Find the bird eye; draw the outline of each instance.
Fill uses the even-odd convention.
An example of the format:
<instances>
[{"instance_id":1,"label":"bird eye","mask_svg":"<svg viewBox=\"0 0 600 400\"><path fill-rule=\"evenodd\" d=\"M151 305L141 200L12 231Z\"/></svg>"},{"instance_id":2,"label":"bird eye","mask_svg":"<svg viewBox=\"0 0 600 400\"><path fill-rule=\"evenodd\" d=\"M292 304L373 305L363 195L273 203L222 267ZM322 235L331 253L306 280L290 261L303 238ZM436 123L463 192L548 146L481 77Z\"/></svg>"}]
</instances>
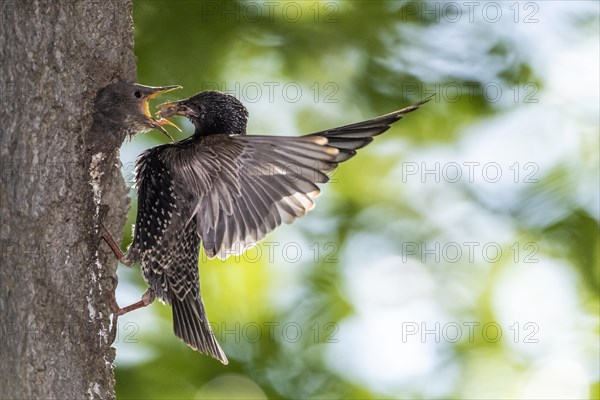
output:
<instances>
[{"instance_id":1,"label":"bird eye","mask_svg":"<svg viewBox=\"0 0 600 400\"><path fill-rule=\"evenodd\" d=\"M135 95L136 98L141 98L142 95L140 91L135 91L134 95Z\"/></svg>"}]
</instances>

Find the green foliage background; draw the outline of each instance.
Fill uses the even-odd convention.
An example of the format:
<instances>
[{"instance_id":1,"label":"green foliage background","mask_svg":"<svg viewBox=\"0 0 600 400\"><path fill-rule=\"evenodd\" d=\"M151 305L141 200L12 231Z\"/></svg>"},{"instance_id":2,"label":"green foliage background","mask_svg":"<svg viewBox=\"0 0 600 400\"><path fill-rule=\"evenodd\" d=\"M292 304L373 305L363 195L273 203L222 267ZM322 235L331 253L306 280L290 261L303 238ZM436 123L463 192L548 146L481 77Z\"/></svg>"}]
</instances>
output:
<instances>
[{"instance_id":1,"label":"green foliage background","mask_svg":"<svg viewBox=\"0 0 600 400\"><path fill-rule=\"evenodd\" d=\"M291 226L281 227L247 255L223 261L200 259L201 284L206 307L231 364L226 366L191 350L172 334L170 309L157 303L120 319L116 367L118 398L598 398L599 394L599 104L598 81L599 15L597 2L560 2L496 3L500 10L479 2L471 10L464 3L343 1L339 2L147 1L134 1L135 42L139 82L152 85L181 84L185 89L165 95L164 100L186 97L206 88L230 91L246 104L250 112L249 133L295 135L355 122L398 109L433 93L433 101L408 116L336 172L311 213ZM138 268L120 268L119 303L135 302L145 288ZM156 131L123 145L124 177L131 178L133 160L143 149L164 141ZM190 124L182 119L179 139L191 134ZM134 222L135 202L128 223Z\"/></svg>"}]
</instances>

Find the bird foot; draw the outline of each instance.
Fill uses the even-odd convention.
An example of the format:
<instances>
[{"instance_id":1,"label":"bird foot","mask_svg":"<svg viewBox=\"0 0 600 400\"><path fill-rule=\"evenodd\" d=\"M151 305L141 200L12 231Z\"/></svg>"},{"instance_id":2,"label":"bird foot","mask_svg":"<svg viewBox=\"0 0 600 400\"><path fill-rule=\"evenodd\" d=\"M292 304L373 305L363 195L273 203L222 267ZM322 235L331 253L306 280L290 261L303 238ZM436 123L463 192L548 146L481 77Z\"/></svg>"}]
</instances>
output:
<instances>
[{"instance_id":1,"label":"bird foot","mask_svg":"<svg viewBox=\"0 0 600 400\"><path fill-rule=\"evenodd\" d=\"M110 304L113 316L111 326L110 332L111 344L115 340L118 327L118 317L134 310L145 307L151 304L155 299L155 294L149 287L143 295L141 300L128 306L121 308L116 301L114 295Z\"/></svg>"},{"instance_id":2,"label":"bird foot","mask_svg":"<svg viewBox=\"0 0 600 400\"><path fill-rule=\"evenodd\" d=\"M141 300L128 306L121 308L117 305L116 300L110 305L114 315L119 316L143 307L147 306L152 303L155 299L155 294L149 287L143 295Z\"/></svg>"}]
</instances>

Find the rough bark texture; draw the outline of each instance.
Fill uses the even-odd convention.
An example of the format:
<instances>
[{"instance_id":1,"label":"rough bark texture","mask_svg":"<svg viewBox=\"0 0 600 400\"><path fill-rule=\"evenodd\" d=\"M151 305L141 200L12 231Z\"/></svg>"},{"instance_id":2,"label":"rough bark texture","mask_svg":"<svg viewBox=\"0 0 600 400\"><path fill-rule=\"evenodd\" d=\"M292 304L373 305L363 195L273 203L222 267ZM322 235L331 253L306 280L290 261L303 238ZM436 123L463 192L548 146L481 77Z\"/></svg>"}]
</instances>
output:
<instances>
[{"instance_id":1,"label":"rough bark texture","mask_svg":"<svg viewBox=\"0 0 600 400\"><path fill-rule=\"evenodd\" d=\"M0 399L47 399L114 398L114 378L112 367L114 352L109 343L109 300L113 291L116 262L108 247L97 240L99 204L107 204L111 209L104 223L116 238L120 238L127 206L126 189L119 170L118 143L113 143L101 152L90 139L93 99L98 89L113 81L135 81L135 65L130 1L68 1L0 0L0 114L1 126L0 225Z\"/></svg>"}]
</instances>

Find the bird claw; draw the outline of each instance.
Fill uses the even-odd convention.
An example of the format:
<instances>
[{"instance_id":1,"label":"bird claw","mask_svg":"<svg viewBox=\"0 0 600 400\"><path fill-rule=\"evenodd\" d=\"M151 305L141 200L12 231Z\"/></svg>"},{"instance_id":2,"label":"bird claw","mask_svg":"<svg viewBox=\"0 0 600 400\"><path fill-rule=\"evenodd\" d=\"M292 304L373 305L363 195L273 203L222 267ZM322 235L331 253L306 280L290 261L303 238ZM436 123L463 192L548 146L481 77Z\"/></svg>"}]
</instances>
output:
<instances>
[{"instance_id":1,"label":"bird claw","mask_svg":"<svg viewBox=\"0 0 600 400\"><path fill-rule=\"evenodd\" d=\"M135 310L141 308L145 307L149 305L154 301L156 297L153 291L149 287L143 295L141 300L137 302L123 308L119 307L115 299L111 302L111 307L114 316L118 317L119 316Z\"/></svg>"},{"instance_id":2,"label":"bird claw","mask_svg":"<svg viewBox=\"0 0 600 400\"><path fill-rule=\"evenodd\" d=\"M149 287L142 296L141 300L128 306L121 308L116 301L116 299L113 295L110 305L112 313L112 318L109 336L111 345L113 343L116 337L118 326L118 317L134 310L145 307L149 305L154 301L156 297L153 291Z\"/></svg>"}]
</instances>

